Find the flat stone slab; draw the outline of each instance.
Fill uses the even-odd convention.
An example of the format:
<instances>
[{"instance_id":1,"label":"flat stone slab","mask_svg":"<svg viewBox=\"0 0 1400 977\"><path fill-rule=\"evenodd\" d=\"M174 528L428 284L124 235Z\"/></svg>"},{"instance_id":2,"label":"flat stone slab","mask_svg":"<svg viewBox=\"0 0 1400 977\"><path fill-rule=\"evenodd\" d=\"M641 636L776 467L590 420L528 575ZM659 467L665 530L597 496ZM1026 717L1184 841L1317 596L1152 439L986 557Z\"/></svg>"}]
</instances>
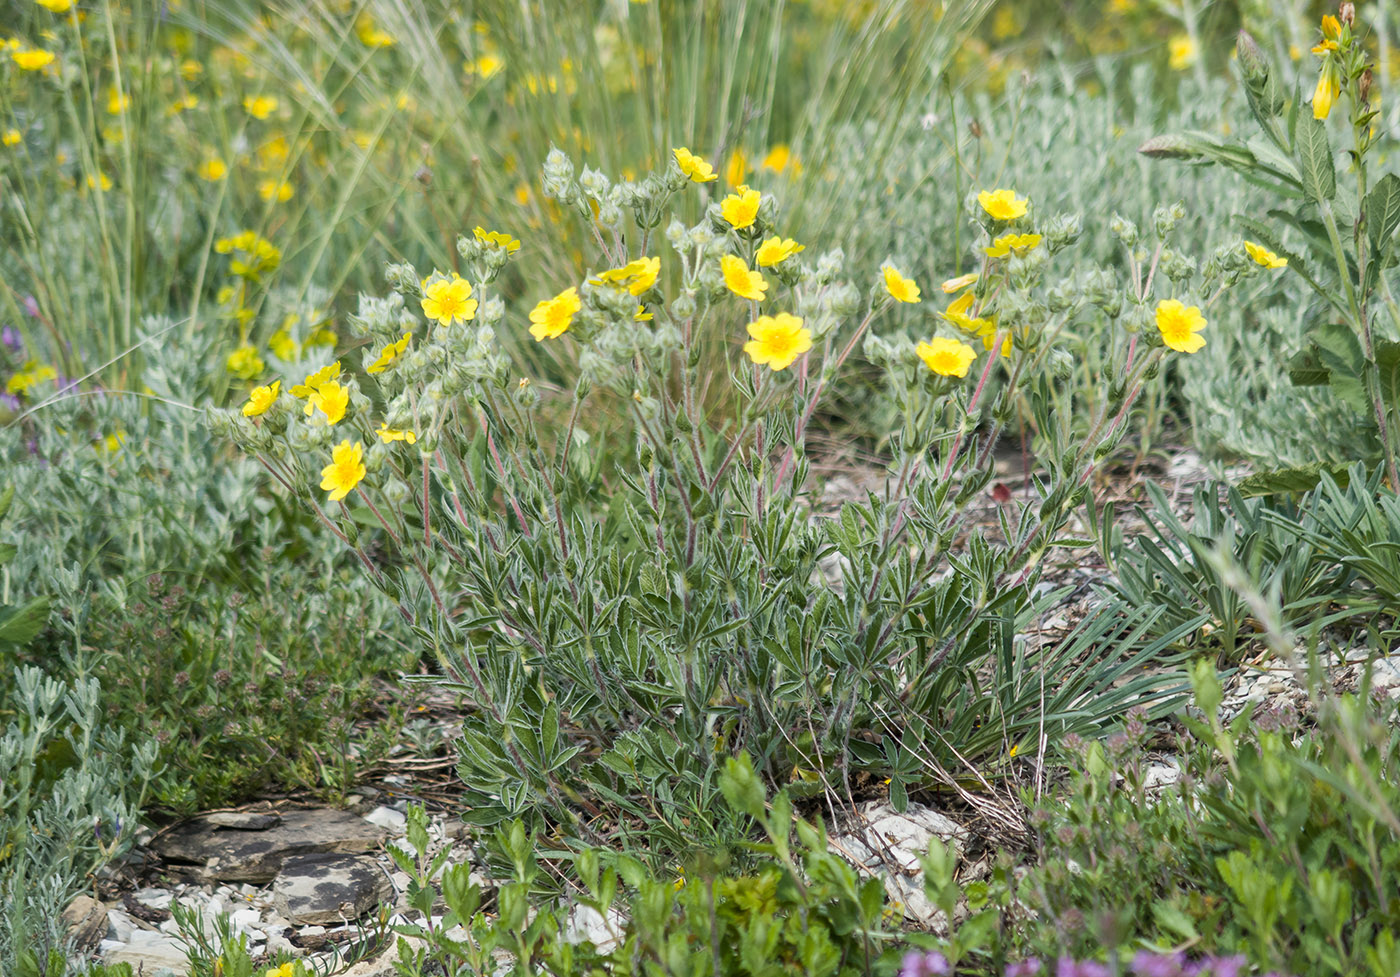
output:
<instances>
[{"instance_id":1,"label":"flat stone slab","mask_svg":"<svg viewBox=\"0 0 1400 977\"><path fill-rule=\"evenodd\" d=\"M375 859L352 855L319 853L291 856L285 859L273 886L273 904L279 914L294 924L332 924L358 919L392 897L393 890L389 880Z\"/></svg>"},{"instance_id":2,"label":"flat stone slab","mask_svg":"<svg viewBox=\"0 0 1400 977\"><path fill-rule=\"evenodd\" d=\"M325 808L284 812L276 823L268 824L264 816L244 822L258 827L235 827L219 822L227 820L219 815L193 818L153 841L152 849L166 860L201 867L205 876L222 881L268 882L276 878L287 858L318 853L354 853L376 850L388 835L383 829L347 812Z\"/></svg>"}]
</instances>

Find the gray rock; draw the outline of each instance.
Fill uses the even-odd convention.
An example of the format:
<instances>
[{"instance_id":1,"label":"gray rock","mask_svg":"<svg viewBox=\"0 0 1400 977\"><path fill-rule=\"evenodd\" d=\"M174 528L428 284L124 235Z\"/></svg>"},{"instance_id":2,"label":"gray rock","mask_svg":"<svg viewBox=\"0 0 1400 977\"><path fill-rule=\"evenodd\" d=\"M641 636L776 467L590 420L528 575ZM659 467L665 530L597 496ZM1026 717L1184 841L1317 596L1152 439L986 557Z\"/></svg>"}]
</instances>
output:
<instances>
[{"instance_id":1,"label":"gray rock","mask_svg":"<svg viewBox=\"0 0 1400 977\"><path fill-rule=\"evenodd\" d=\"M143 888L138 890L133 894L133 898L142 905L154 909L167 909L174 895L168 890L156 888Z\"/></svg>"},{"instance_id":2,"label":"gray rock","mask_svg":"<svg viewBox=\"0 0 1400 977\"><path fill-rule=\"evenodd\" d=\"M203 867L207 876L225 881L268 882L275 878L287 857L317 853L352 853L373 850L383 843L387 832L355 815L331 809L288 811L276 825L255 830L224 827L210 822L210 815L186 822L155 841L153 849L167 860Z\"/></svg>"},{"instance_id":3,"label":"gray rock","mask_svg":"<svg viewBox=\"0 0 1400 977\"><path fill-rule=\"evenodd\" d=\"M347 919L358 919L392 897L392 887L375 859L350 855L326 854L294 855L286 859L273 885L274 906L279 914L295 924L335 924Z\"/></svg>"},{"instance_id":4,"label":"gray rock","mask_svg":"<svg viewBox=\"0 0 1400 977\"><path fill-rule=\"evenodd\" d=\"M397 834L402 834L406 826L406 815L390 807L380 806L364 816L364 820Z\"/></svg>"},{"instance_id":5,"label":"gray rock","mask_svg":"<svg viewBox=\"0 0 1400 977\"><path fill-rule=\"evenodd\" d=\"M284 820L281 815L275 812L216 812L205 816L203 820L210 826L249 831L262 831L276 826Z\"/></svg>"},{"instance_id":6,"label":"gray rock","mask_svg":"<svg viewBox=\"0 0 1400 977\"><path fill-rule=\"evenodd\" d=\"M129 943L135 928L134 922L126 913L116 909L110 909L107 913L108 930L106 938L124 943Z\"/></svg>"},{"instance_id":7,"label":"gray rock","mask_svg":"<svg viewBox=\"0 0 1400 977\"><path fill-rule=\"evenodd\" d=\"M62 914L62 921L70 938L77 949L86 952L97 946L100 941L107 935L109 924L106 907L89 896L81 895L74 899Z\"/></svg>"},{"instance_id":8,"label":"gray rock","mask_svg":"<svg viewBox=\"0 0 1400 977\"><path fill-rule=\"evenodd\" d=\"M159 977L161 973L169 972L181 977L187 973L188 958L181 944L167 940L140 946L129 946L107 955L102 962L109 965L121 963L128 963L134 972L144 977Z\"/></svg>"}]
</instances>

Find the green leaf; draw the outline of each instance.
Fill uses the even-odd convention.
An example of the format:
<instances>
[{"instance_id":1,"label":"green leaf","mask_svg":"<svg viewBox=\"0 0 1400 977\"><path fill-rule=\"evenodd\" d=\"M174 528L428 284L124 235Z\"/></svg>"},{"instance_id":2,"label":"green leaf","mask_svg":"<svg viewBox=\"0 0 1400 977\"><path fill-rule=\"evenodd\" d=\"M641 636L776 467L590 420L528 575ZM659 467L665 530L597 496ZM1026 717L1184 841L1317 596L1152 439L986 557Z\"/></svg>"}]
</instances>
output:
<instances>
[{"instance_id":1,"label":"green leaf","mask_svg":"<svg viewBox=\"0 0 1400 977\"><path fill-rule=\"evenodd\" d=\"M1251 475L1237 484L1236 488L1243 497L1250 498L1283 494L1300 494L1311 490L1318 485L1324 472L1331 475L1339 487L1345 488L1349 480L1349 469L1347 465L1323 462L1318 462L1302 466Z\"/></svg>"},{"instance_id":2,"label":"green leaf","mask_svg":"<svg viewBox=\"0 0 1400 977\"><path fill-rule=\"evenodd\" d=\"M1313 349L1300 350L1288 361L1288 369L1291 382L1296 386L1326 386L1330 381L1330 371L1322 365Z\"/></svg>"},{"instance_id":3,"label":"green leaf","mask_svg":"<svg viewBox=\"0 0 1400 977\"><path fill-rule=\"evenodd\" d=\"M1319 202L1330 200L1335 196L1336 190L1334 161L1325 126L1321 120L1306 116L1299 119L1295 135L1295 148L1298 153L1304 188Z\"/></svg>"},{"instance_id":4,"label":"green leaf","mask_svg":"<svg viewBox=\"0 0 1400 977\"><path fill-rule=\"evenodd\" d=\"M1371 416L1372 406L1364 385L1365 356L1355 335L1348 325L1328 322L1320 325L1313 330L1312 340L1320 365L1329 371L1329 384L1334 393L1362 416Z\"/></svg>"},{"instance_id":5,"label":"green leaf","mask_svg":"<svg viewBox=\"0 0 1400 977\"><path fill-rule=\"evenodd\" d=\"M1392 415L1400 405L1400 342L1388 340L1378 340L1375 345L1375 359L1379 373L1380 392L1383 400Z\"/></svg>"},{"instance_id":6,"label":"green leaf","mask_svg":"<svg viewBox=\"0 0 1400 977\"><path fill-rule=\"evenodd\" d=\"M24 644L31 640L43 629L49 618L49 603L46 597L37 598L17 607L7 608L0 608L0 643Z\"/></svg>"},{"instance_id":7,"label":"green leaf","mask_svg":"<svg viewBox=\"0 0 1400 977\"><path fill-rule=\"evenodd\" d=\"M1185 941L1199 941L1199 934L1194 924L1188 915L1176 903L1160 900L1154 904L1152 912L1155 922L1162 928L1175 934Z\"/></svg>"},{"instance_id":8,"label":"green leaf","mask_svg":"<svg viewBox=\"0 0 1400 977\"><path fill-rule=\"evenodd\" d=\"M1400 178L1393 174L1387 174L1368 193L1363 204L1367 236L1371 246L1373 264L1382 257L1390 238L1400 223Z\"/></svg>"},{"instance_id":9,"label":"green leaf","mask_svg":"<svg viewBox=\"0 0 1400 977\"><path fill-rule=\"evenodd\" d=\"M8 486L0 497L0 521L7 514L13 500L14 490L13 486Z\"/></svg>"}]
</instances>

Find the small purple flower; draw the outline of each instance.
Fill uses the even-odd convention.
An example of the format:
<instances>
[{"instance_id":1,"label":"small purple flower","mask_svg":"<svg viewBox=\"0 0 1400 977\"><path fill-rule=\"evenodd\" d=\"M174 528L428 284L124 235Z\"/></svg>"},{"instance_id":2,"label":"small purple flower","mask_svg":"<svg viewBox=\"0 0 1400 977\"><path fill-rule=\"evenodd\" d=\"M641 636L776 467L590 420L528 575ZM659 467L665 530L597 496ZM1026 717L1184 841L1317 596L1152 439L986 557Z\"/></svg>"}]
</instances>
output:
<instances>
[{"instance_id":1,"label":"small purple flower","mask_svg":"<svg viewBox=\"0 0 1400 977\"><path fill-rule=\"evenodd\" d=\"M25 295L22 303L25 310L28 315L33 318L40 318L41 315L39 305L33 295Z\"/></svg>"},{"instance_id":2,"label":"small purple flower","mask_svg":"<svg viewBox=\"0 0 1400 977\"><path fill-rule=\"evenodd\" d=\"M1009 964L1005 967L1004 977L1035 977L1042 972L1042 962L1037 958L1029 958L1020 962Z\"/></svg>"},{"instance_id":3,"label":"small purple flower","mask_svg":"<svg viewBox=\"0 0 1400 977\"><path fill-rule=\"evenodd\" d=\"M1094 960L1076 961L1069 957L1061 957L1057 962L1056 977L1111 977L1111 972L1107 965Z\"/></svg>"},{"instance_id":4,"label":"small purple flower","mask_svg":"<svg viewBox=\"0 0 1400 977\"><path fill-rule=\"evenodd\" d=\"M1242 955L1233 955L1228 957L1214 958L1210 961L1210 972L1213 977L1237 977L1248 970L1248 960Z\"/></svg>"},{"instance_id":5,"label":"small purple flower","mask_svg":"<svg viewBox=\"0 0 1400 977\"><path fill-rule=\"evenodd\" d=\"M1161 954L1141 950L1135 956L1132 964L1133 972L1140 977L1182 977L1185 973L1185 958L1183 953Z\"/></svg>"},{"instance_id":6,"label":"small purple flower","mask_svg":"<svg viewBox=\"0 0 1400 977\"><path fill-rule=\"evenodd\" d=\"M904 955L899 977L950 977L954 971L944 955L937 951L929 951L925 953L914 951Z\"/></svg>"},{"instance_id":7,"label":"small purple flower","mask_svg":"<svg viewBox=\"0 0 1400 977\"><path fill-rule=\"evenodd\" d=\"M20 411L21 403L19 397L16 395L5 393L0 393L0 406L13 411Z\"/></svg>"},{"instance_id":8,"label":"small purple flower","mask_svg":"<svg viewBox=\"0 0 1400 977\"><path fill-rule=\"evenodd\" d=\"M24 348L23 338L17 329L9 325L5 325L0 331L0 345L4 346L13 352L17 353L21 353Z\"/></svg>"}]
</instances>

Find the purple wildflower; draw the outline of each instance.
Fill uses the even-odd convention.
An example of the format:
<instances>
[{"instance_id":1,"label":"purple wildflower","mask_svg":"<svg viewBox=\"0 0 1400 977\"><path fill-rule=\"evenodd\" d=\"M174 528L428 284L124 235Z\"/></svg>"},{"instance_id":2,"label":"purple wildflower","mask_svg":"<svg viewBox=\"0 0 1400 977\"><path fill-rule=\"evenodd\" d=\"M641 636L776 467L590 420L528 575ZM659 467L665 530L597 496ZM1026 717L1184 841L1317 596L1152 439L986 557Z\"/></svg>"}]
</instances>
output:
<instances>
[{"instance_id":1,"label":"purple wildflower","mask_svg":"<svg viewBox=\"0 0 1400 977\"><path fill-rule=\"evenodd\" d=\"M925 953L914 951L904 955L899 977L950 977L954 971L944 955L937 951L929 951Z\"/></svg>"},{"instance_id":2,"label":"purple wildflower","mask_svg":"<svg viewBox=\"0 0 1400 977\"><path fill-rule=\"evenodd\" d=\"M0 344L12 351L12 352L19 353L23 351L24 345L23 339L19 331L12 326L6 324L0 331Z\"/></svg>"},{"instance_id":3,"label":"purple wildflower","mask_svg":"<svg viewBox=\"0 0 1400 977\"><path fill-rule=\"evenodd\" d=\"M1005 967L1004 977L1035 977L1042 972L1042 962L1037 958L1029 958L1020 962L1009 964Z\"/></svg>"},{"instance_id":4,"label":"purple wildflower","mask_svg":"<svg viewBox=\"0 0 1400 977\"><path fill-rule=\"evenodd\" d=\"M1161 954L1141 950L1135 956L1132 964L1133 972L1140 977L1182 977L1185 973L1185 958L1183 953Z\"/></svg>"}]
</instances>

